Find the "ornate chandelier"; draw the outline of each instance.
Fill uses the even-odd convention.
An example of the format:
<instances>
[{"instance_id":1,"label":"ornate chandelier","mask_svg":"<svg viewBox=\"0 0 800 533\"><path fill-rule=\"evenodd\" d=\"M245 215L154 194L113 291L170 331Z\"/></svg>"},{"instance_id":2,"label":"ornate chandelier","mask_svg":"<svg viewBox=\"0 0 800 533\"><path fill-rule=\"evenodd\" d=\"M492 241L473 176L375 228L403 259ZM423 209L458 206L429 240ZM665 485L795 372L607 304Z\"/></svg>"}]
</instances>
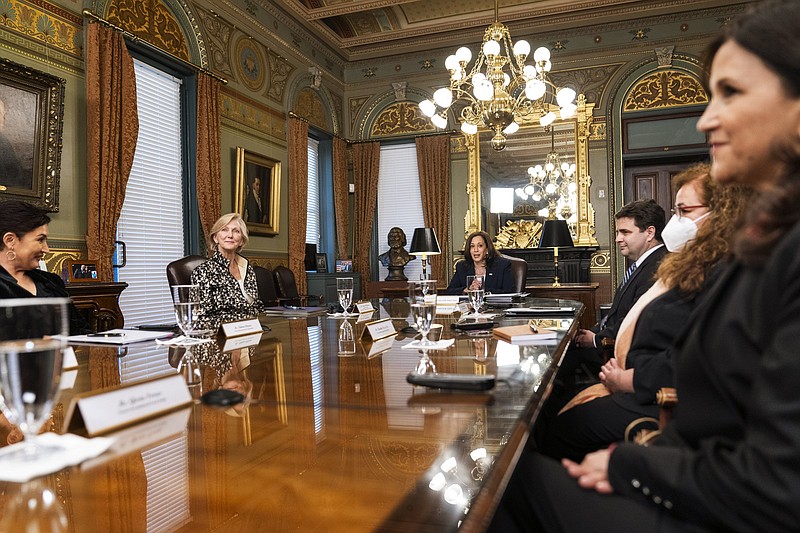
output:
<instances>
[{"instance_id":1,"label":"ornate chandelier","mask_svg":"<svg viewBox=\"0 0 800 533\"><path fill-rule=\"evenodd\" d=\"M419 105L422 112L429 117L435 126L443 129L447 127L446 112L454 101L463 104L460 114L462 132L475 135L480 125L495 132L491 143L494 150L501 151L506 147L506 135L514 133L526 119L538 114L541 126L549 126L558 117L554 111L558 110L561 118L569 118L575 114L575 91L567 87L559 89L551 82L547 74L552 68L549 49L540 46L533 54L534 65L524 64L530 52L530 44L522 39L513 44L507 27L498 21L498 6L495 0L495 22L485 30L481 49L471 69L466 68L473 55L468 47L461 47L446 59L445 66L450 74L450 85L434 91L433 100L424 100Z\"/></svg>"},{"instance_id":2,"label":"ornate chandelier","mask_svg":"<svg viewBox=\"0 0 800 533\"><path fill-rule=\"evenodd\" d=\"M576 196L577 186L574 177L577 165L561 161L560 156L554 147L554 133L551 126L551 149L546 157L544 165L537 165L527 169L530 179L529 183L515 191L521 198L527 200L529 197L536 202L546 199L548 206L548 219L556 219L556 212L560 203L562 208L562 215L566 220L572 215L570 198Z\"/></svg>"}]
</instances>

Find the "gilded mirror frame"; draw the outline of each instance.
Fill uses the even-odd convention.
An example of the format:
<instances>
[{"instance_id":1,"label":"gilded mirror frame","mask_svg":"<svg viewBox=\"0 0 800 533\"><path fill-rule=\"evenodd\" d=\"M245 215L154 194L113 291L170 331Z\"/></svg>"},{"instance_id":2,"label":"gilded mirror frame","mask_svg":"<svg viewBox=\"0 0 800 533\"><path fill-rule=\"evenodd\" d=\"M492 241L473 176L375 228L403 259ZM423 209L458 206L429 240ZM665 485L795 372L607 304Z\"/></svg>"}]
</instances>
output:
<instances>
[{"instance_id":1,"label":"gilded mirror frame","mask_svg":"<svg viewBox=\"0 0 800 533\"><path fill-rule=\"evenodd\" d=\"M595 235L595 213L590 201L590 192L591 178L589 172L589 139L595 103L586 103L585 95L581 94L577 100L577 109L575 117L569 120L574 123L574 135L577 193L577 216L575 242L575 246L594 246L598 244ZM465 215L465 237L475 231L482 230L481 211L480 144L478 134L464 134L468 157L468 179L467 183L468 209ZM525 125L538 124L539 116L533 116Z\"/></svg>"}]
</instances>

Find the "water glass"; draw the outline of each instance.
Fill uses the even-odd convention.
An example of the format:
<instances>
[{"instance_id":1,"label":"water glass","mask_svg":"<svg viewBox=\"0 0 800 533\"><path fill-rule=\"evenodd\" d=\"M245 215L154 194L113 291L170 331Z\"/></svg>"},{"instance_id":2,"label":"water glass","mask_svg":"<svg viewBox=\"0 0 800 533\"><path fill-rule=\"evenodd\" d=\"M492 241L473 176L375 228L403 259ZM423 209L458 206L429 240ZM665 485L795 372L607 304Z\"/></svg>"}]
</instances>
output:
<instances>
[{"instance_id":1,"label":"water glass","mask_svg":"<svg viewBox=\"0 0 800 533\"><path fill-rule=\"evenodd\" d=\"M485 279L483 275L477 275L475 276L467 276L467 293L469 297L471 305L475 314L479 314L481 307L483 306L485 293L484 284Z\"/></svg>"},{"instance_id":2,"label":"water glass","mask_svg":"<svg viewBox=\"0 0 800 533\"><path fill-rule=\"evenodd\" d=\"M346 278L337 278L337 292L339 304L342 308L344 313L347 314L352 304L353 294L353 277L348 277Z\"/></svg>"},{"instance_id":3,"label":"water glass","mask_svg":"<svg viewBox=\"0 0 800 533\"><path fill-rule=\"evenodd\" d=\"M338 349L339 347L338 355L341 357L348 357L356 354L356 342L354 329L352 324L348 320L344 320L339 328L338 339Z\"/></svg>"},{"instance_id":4,"label":"water glass","mask_svg":"<svg viewBox=\"0 0 800 533\"><path fill-rule=\"evenodd\" d=\"M195 285L173 285L172 292L176 320L178 325L185 336L190 338L195 328L201 311L200 294L199 286Z\"/></svg>"},{"instance_id":5,"label":"water glass","mask_svg":"<svg viewBox=\"0 0 800 533\"><path fill-rule=\"evenodd\" d=\"M412 319L422 337L419 343L421 346L435 344L427 339L435 314L437 293L436 280L409 281L409 298L410 302Z\"/></svg>"},{"instance_id":6,"label":"water glass","mask_svg":"<svg viewBox=\"0 0 800 533\"><path fill-rule=\"evenodd\" d=\"M34 461L57 452L60 448L37 445L35 437L50 415L58 393L62 367L62 352L66 345L65 337L69 334L68 317L68 298L25 298L0 300L0 407L10 423L18 425L25 438L21 448L17 453L5 454L4 460Z\"/></svg>"}]
</instances>

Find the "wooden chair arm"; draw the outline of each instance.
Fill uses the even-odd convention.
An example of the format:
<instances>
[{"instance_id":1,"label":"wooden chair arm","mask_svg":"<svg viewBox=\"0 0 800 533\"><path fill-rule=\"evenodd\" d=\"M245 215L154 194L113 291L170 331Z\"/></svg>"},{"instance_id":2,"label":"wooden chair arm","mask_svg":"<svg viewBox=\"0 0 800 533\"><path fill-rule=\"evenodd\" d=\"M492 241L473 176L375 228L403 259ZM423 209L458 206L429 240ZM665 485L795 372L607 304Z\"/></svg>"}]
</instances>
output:
<instances>
[{"instance_id":1,"label":"wooden chair arm","mask_svg":"<svg viewBox=\"0 0 800 533\"><path fill-rule=\"evenodd\" d=\"M656 397L656 401L659 406L663 408L671 408L677 405L678 402L677 389L673 387L662 387L657 393Z\"/></svg>"}]
</instances>

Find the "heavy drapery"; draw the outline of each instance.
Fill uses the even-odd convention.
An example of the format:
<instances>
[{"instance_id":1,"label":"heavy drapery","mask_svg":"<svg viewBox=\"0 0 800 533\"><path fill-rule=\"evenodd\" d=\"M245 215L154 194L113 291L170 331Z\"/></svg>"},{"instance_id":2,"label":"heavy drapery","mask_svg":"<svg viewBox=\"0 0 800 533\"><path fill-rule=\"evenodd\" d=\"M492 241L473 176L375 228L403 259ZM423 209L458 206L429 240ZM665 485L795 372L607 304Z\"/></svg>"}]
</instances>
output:
<instances>
[{"instance_id":1,"label":"heavy drapery","mask_svg":"<svg viewBox=\"0 0 800 533\"><path fill-rule=\"evenodd\" d=\"M362 294L369 294L369 284L371 279L370 262L369 256L373 224L376 210L380 157L380 143L376 142L354 144L353 153L353 161L355 189L354 212L354 249L353 258L355 271L361 274Z\"/></svg>"},{"instance_id":2,"label":"heavy drapery","mask_svg":"<svg viewBox=\"0 0 800 533\"><path fill-rule=\"evenodd\" d=\"M205 237L207 238L214 223L221 215L221 191L222 185L220 159L220 147L219 80L205 73L199 72L197 76L197 88L198 96L197 109L196 184L198 207L201 226Z\"/></svg>"},{"instance_id":3,"label":"heavy drapery","mask_svg":"<svg viewBox=\"0 0 800 533\"><path fill-rule=\"evenodd\" d=\"M88 223L86 240L89 258L97 261L99 280L113 281L112 263L117 227L134 158L139 129L134 65L121 33L97 23L89 23L85 59L86 70L87 176L87 193Z\"/></svg>"},{"instance_id":4,"label":"heavy drapery","mask_svg":"<svg viewBox=\"0 0 800 533\"><path fill-rule=\"evenodd\" d=\"M349 259L350 255L348 246L349 236L349 217L348 194L349 185L347 171L347 141L338 137L334 137L332 145L333 169L333 192L336 228L338 258L343 259Z\"/></svg>"},{"instance_id":5,"label":"heavy drapery","mask_svg":"<svg viewBox=\"0 0 800 533\"><path fill-rule=\"evenodd\" d=\"M435 230L441 251L440 255L429 256L432 279L438 279L441 285L446 285L450 256L449 252L450 188L451 175L450 170L450 135L437 135L426 137L420 137L416 139L416 143L419 179L425 227L431 227Z\"/></svg>"},{"instance_id":6,"label":"heavy drapery","mask_svg":"<svg viewBox=\"0 0 800 533\"><path fill-rule=\"evenodd\" d=\"M308 183L308 123L298 118L290 116L289 121L289 129L288 150L289 162L288 175L289 181L288 192L289 236L288 241L289 269L294 273L299 294L307 293L307 285L304 261L305 253Z\"/></svg>"}]
</instances>

